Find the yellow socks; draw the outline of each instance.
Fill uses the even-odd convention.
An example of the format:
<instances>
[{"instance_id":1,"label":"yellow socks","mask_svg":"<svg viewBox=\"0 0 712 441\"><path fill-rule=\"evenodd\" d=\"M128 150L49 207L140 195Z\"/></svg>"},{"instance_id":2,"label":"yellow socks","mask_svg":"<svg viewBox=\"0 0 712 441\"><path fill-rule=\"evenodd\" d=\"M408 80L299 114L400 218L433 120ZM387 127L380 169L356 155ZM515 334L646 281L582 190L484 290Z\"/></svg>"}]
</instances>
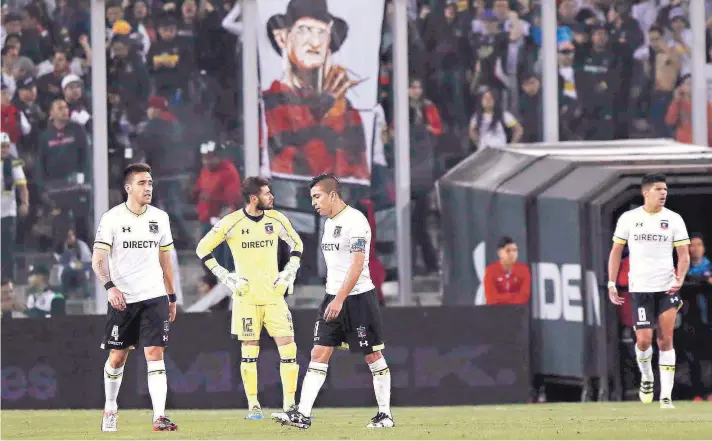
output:
<instances>
[{"instance_id":1,"label":"yellow socks","mask_svg":"<svg viewBox=\"0 0 712 441\"><path fill-rule=\"evenodd\" d=\"M247 345L242 345L242 356L240 368L241 374L246 395L248 402L248 408L251 409L255 406L260 406L257 397L258 386L257 379L257 361L260 349L259 346Z\"/></svg>"},{"instance_id":2,"label":"yellow socks","mask_svg":"<svg viewBox=\"0 0 712 441\"><path fill-rule=\"evenodd\" d=\"M278 347L280 358L280 375L282 383L283 393L283 409L287 410L295 404L295 395L297 386L299 367L297 363L297 345L293 342L288 344Z\"/></svg>"}]
</instances>

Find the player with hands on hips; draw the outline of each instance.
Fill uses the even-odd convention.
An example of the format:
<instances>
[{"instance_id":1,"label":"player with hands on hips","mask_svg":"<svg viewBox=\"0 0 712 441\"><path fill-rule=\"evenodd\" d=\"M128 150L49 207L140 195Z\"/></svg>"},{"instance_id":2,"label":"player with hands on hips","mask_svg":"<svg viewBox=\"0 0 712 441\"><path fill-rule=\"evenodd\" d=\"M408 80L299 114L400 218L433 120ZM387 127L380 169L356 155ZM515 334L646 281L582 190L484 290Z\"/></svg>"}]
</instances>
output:
<instances>
[{"instance_id":1,"label":"player with hands on hips","mask_svg":"<svg viewBox=\"0 0 712 441\"><path fill-rule=\"evenodd\" d=\"M277 344L280 357L280 374L283 390L283 408L285 412L293 408L299 368L296 362L297 352L291 314L285 300L285 292L292 293L304 245L286 216L274 209L274 197L271 192L268 181L259 177L248 177L242 184L242 192L246 207L222 218L201 240L196 251L198 256L220 281L234 292L232 314L231 333L241 341L241 374L248 403L248 419L253 420L263 419L263 415L257 395L257 361L260 349L259 339L263 325ZM212 251L223 242L228 243L237 273L230 273L220 265L212 255ZM279 273L278 256L280 239L290 247L289 263Z\"/></svg>"}]
</instances>

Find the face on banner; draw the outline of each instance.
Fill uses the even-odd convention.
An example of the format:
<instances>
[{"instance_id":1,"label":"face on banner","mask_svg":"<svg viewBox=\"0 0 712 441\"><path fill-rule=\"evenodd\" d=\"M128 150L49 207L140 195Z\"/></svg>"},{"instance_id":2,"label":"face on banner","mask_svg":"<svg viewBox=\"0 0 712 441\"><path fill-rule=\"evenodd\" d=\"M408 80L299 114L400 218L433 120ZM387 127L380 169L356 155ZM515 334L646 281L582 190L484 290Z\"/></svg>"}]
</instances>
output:
<instances>
[{"instance_id":1,"label":"face on banner","mask_svg":"<svg viewBox=\"0 0 712 441\"><path fill-rule=\"evenodd\" d=\"M368 185L370 180L371 145L373 138L373 109L377 104L380 37L384 0L369 0L361 2L348 2L328 0L271 0L259 2L259 56L263 111L262 154L263 172L273 178L305 181L320 173L335 173L344 183Z\"/></svg>"}]
</instances>

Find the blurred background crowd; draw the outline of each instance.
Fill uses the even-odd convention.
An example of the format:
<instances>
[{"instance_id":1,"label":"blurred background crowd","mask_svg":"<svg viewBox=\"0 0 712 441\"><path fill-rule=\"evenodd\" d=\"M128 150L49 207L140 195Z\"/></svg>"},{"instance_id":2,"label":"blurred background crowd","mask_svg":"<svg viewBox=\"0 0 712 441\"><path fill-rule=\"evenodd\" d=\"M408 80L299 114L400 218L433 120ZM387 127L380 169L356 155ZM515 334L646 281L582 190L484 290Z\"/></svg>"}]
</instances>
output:
<instances>
[{"instance_id":1,"label":"blurred background crowd","mask_svg":"<svg viewBox=\"0 0 712 441\"><path fill-rule=\"evenodd\" d=\"M110 207L122 202L122 170L129 162L146 161L152 165L156 182L154 203L169 213L181 269L184 307L214 290L216 283L204 274L192 250L216 218L241 206L240 183L244 177L242 131L242 21L239 0L108 0L106 10ZM88 0L2 0L2 259L3 303L11 304L8 292L23 291L22 304L2 309L21 316L38 307L47 314L91 312L93 283L90 265L94 215L91 208L92 144L92 48ZM432 191L435 180L470 152L520 142L542 141L540 0L410 0L408 9L409 87L414 260L416 274L425 278L438 275L440 256ZM691 143L690 63L691 37L687 20L689 0L556 0L558 15L557 35L561 140L607 140L667 136ZM393 205L393 4L386 2L380 49L379 104L373 110L377 120L372 159L371 200L379 210ZM712 40L712 0L704 0L707 7L707 41ZM205 301L203 307L225 307L225 303ZM376 244L376 255L388 245Z\"/></svg>"}]
</instances>

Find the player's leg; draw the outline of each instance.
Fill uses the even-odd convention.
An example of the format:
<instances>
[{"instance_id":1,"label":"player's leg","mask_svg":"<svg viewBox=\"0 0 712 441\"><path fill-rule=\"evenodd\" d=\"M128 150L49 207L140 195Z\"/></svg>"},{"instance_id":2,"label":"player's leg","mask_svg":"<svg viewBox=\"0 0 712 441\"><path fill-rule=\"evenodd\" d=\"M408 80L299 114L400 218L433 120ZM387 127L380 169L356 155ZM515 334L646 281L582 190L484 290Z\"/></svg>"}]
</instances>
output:
<instances>
[{"instance_id":1,"label":"player's leg","mask_svg":"<svg viewBox=\"0 0 712 441\"><path fill-rule=\"evenodd\" d=\"M140 338L144 348L144 352L147 364L147 382L153 409L153 431L174 431L179 428L166 416L165 408L168 388L164 355L165 348L168 344L168 338L170 325L169 321L168 300L166 296L140 302L143 307L141 314L141 325Z\"/></svg>"},{"instance_id":2,"label":"player's leg","mask_svg":"<svg viewBox=\"0 0 712 441\"><path fill-rule=\"evenodd\" d=\"M651 403L653 399L654 377L652 366L652 360L653 350L652 346L653 336L653 323L655 315L654 299L651 293L632 293L631 295L635 326L634 326L636 338L635 350L637 362L641 375L641 380L639 394L640 401L646 404Z\"/></svg>"},{"instance_id":3,"label":"player's leg","mask_svg":"<svg viewBox=\"0 0 712 441\"><path fill-rule=\"evenodd\" d=\"M351 325L347 331L347 339L350 347L354 352L358 351L362 352L372 374L374 390L378 406L378 411L368 424L367 428L385 428L394 426L390 405L391 387L391 375L386 361L381 352L385 347L382 336L382 327L377 294L374 290L350 298L350 302L347 321Z\"/></svg>"},{"instance_id":4,"label":"player's leg","mask_svg":"<svg viewBox=\"0 0 712 441\"><path fill-rule=\"evenodd\" d=\"M265 306L265 314L264 323L267 330L274 339L280 355L280 376L282 384L283 394L283 410L286 412L295 408L295 396L297 385L299 370L299 366L297 362L297 347L294 341L294 332L291 312L290 312L286 301L283 300L275 304Z\"/></svg>"},{"instance_id":5,"label":"player's leg","mask_svg":"<svg viewBox=\"0 0 712 441\"><path fill-rule=\"evenodd\" d=\"M105 398L104 414L102 420L102 431L110 432L118 430L117 426L118 412L118 404L117 400L123 377L123 372L128 356L129 349L122 349L118 350L111 350L104 368L104 376Z\"/></svg>"},{"instance_id":6,"label":"player's leg","mask_svg":"<svg viewBox=\"0 0 712 441\"><path fill-rule=\"evenodd\" d=\"M240 371L249 409L247 419L254 420L262 420L263 416L260 404L258 400L258 383L257 362L260 350L259 341L263 320L263 310L261 306L234 302L232 317L232 332L241 342L241 358Z\"/></svg>"},{"instance_id":7,"label":"player's leg","mask_svg":"<svg viewBox=\"0 0 712 441\"><path fill-rule=\"evenodd\" d=\"M671 401L675 374L676 360L676 356L673 344L673 336L676 318L678 309L682 306L682 302L678 294L668 295L665 293L656 294L657 309L660 313L658 317L657 334L657 342L659 353L660 397L660 402L661 408L675 408Z\"/></svg>"},{"instance_id":8,"label":"player's leg","mask_svg":"<svg viewBox=\"0 0 712 441\"><path fill-rule=\"evenodd\" d=\"M118 311L108 304L107 320L104 337L101 345L102 349L110 350L108 359L104 367L105 405L102 420L102 431L113 432L118 430L118 404L117 400L123 377L124 367L128 357L128 352L130 348L138 343L140 324L140 319L138 314L139 306L135 304L128 304L124 311Z\"/></svg>"},{"instance_id":9,"label":"player's leg","mask_svg":"<svg viewBox=\"0 0 712 441\"><path fill-rule=\"evenodd\" d=\"M314 327L314 346L311 352L310 363L303 381L298 410L289 412L286 419L275 418L282 423L305 429L311 426L311 414L314 403L326 379L328 371L328 363L335 347L341 345L345 340L345 329L344 318L348 302L345 301L341 312L335 320L327 322L323 319L326 307L336 296L326 295L319 309L319 314Z\"/></svg>"}]
</instances>

